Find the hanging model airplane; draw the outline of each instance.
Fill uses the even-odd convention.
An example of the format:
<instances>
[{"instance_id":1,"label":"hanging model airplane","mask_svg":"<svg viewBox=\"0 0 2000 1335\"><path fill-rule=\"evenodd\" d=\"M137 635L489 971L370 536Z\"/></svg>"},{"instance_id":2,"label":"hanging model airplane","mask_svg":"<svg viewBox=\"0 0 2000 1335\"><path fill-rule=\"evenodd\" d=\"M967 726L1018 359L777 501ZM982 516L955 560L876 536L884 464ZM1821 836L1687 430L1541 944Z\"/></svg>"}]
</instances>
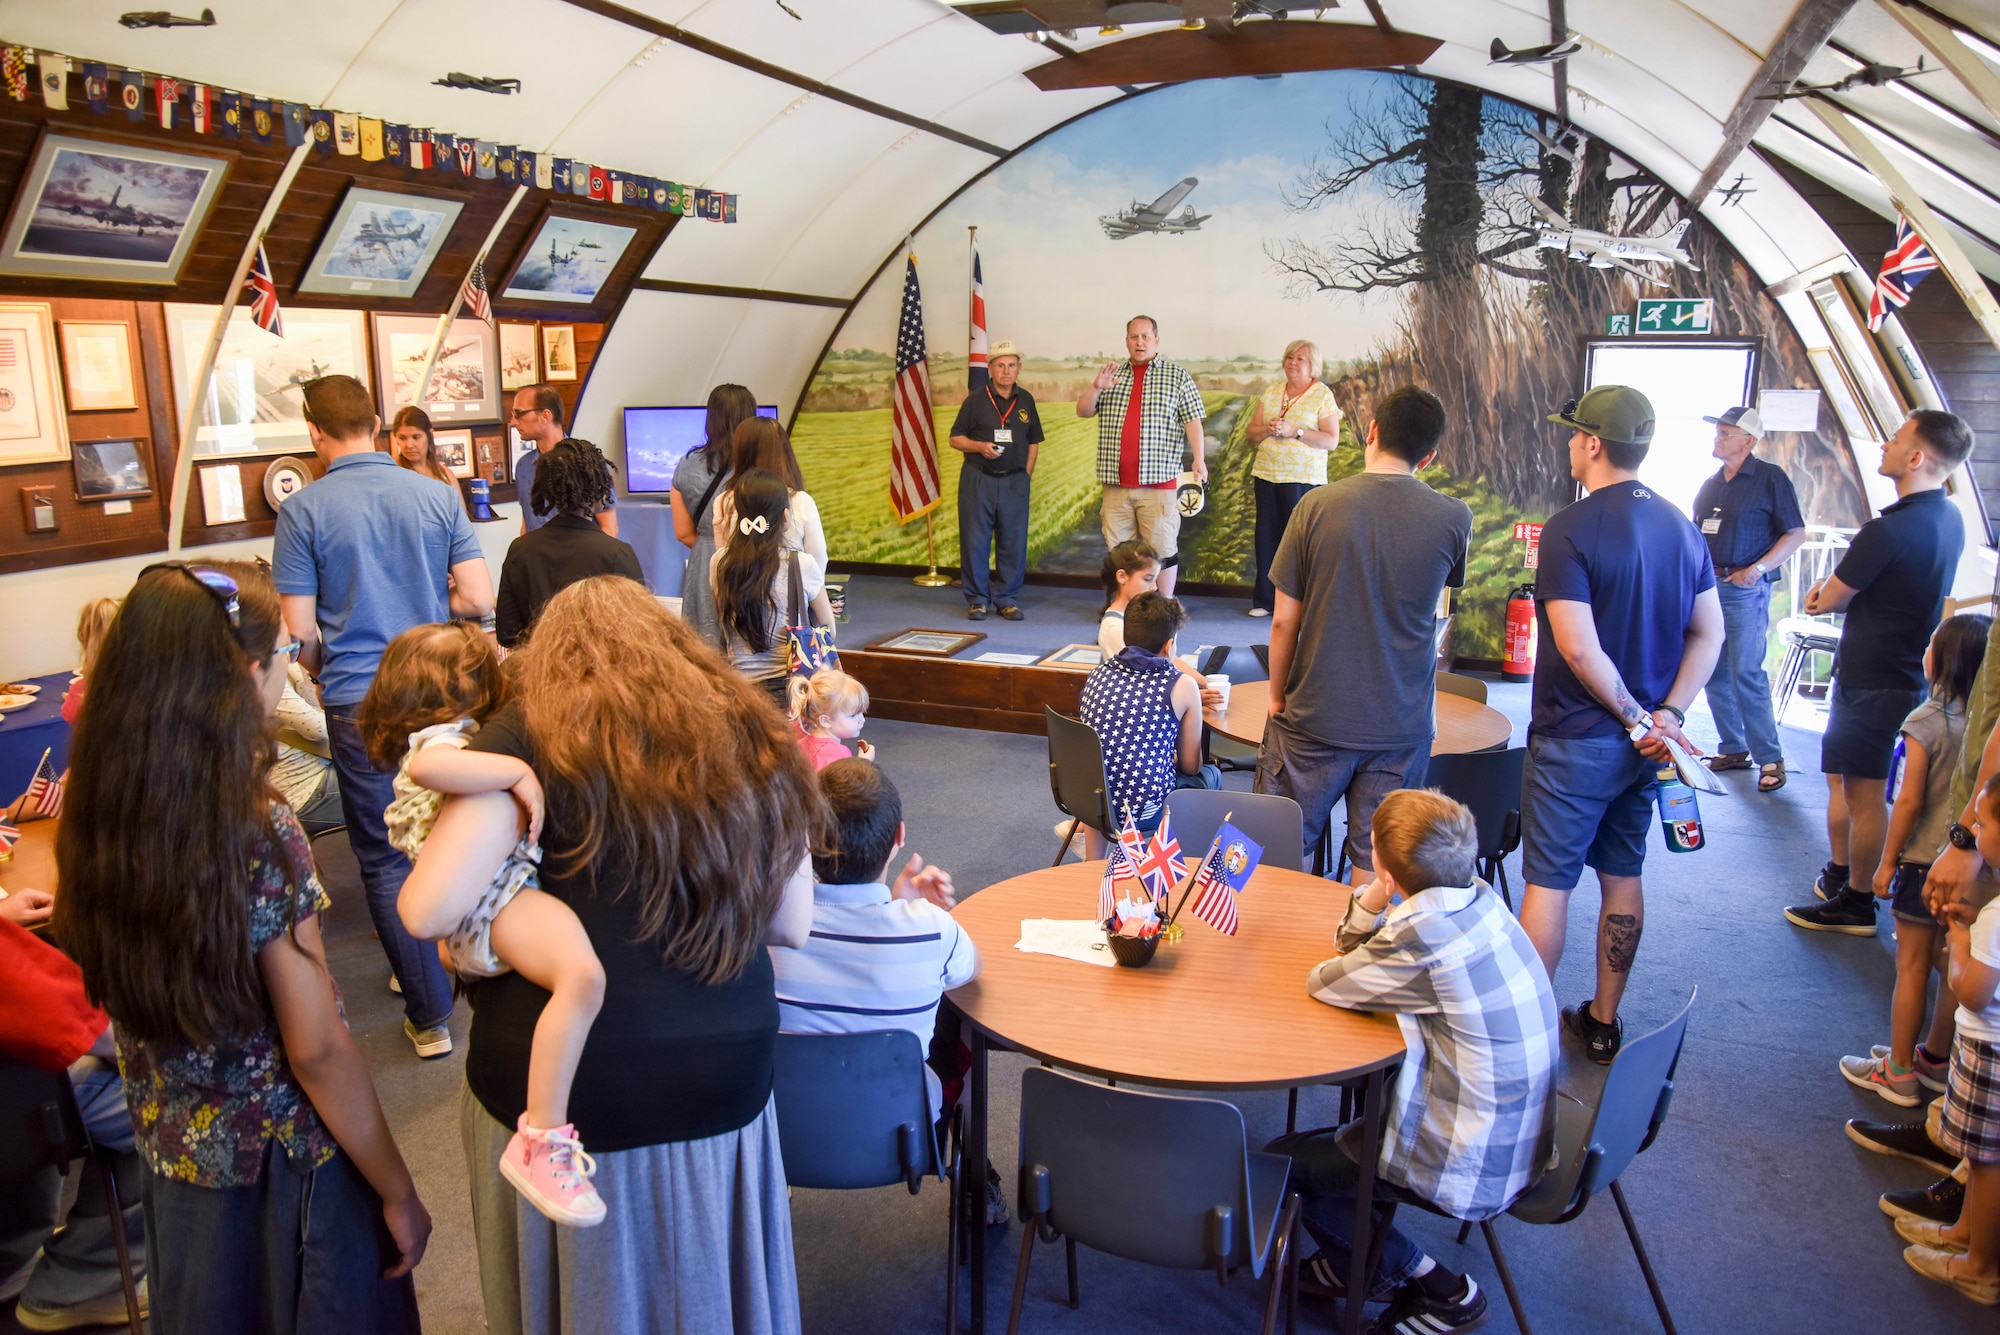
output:
<instances>
[{"instance_id":1,"label":"hanging model airplane","mask_svg":"<svg viewBox=\"0 0 2000 1335\"><path fill-rule=\"evenodd\" d=\"M1581 50L1581 41L1572 36L1566 36L1563 40L1542 45L1513 50L1498 38L1493 39L1489 49L1490 63L1525 64L1548 63L1563 59Z\"/></svg>"},{"instance_id":2,"label":"hanging model airplane","mask_svg":"<svg viewBox=\"0 0 2000 1335\"><path fill-rule=\"evenodd\" d=\"M1555 136L1545 135L1531 125L1526 127L1526 133L1546 151L1575 163L1577 159L1575 150L1564 144L1560 139L1561 131Z\"/></svg>"},{"instance_id":3,"label":"hanging model airplane","mask_svg":"<svg viewBox=\"0 0 2000 1335\"><path fill-rule=\"evenodd\" d=\"M1745 174L1739 173L1735 181L1721 190L1721 207L1737 206L1748 193L1755 193L1755 189L1744 184L1747 178Z\"/></svg>"},{"instance_id":4,"label":"hanging model airplane","mask_svg":"<svg viewBox=\"0 0 2000 1335\"><path fill-rule=\"evenodd\" d=\"M1692 220L1685 219L1660 238L1620 236L1574 226L1565 216L1534 199L1532 205L1547 221L1538 231L1537 247L1563 250L1569 258L1599 268L1618 268L1657 286L1667 286L1663 281L1635 266L1635 262L1679 264L1698 271L1698 267L1680 246Z\"/></svg>"},{"instance_id":5,"label":"hanging model airplane","mask_svg":"<svg viewBox=\"0 0 2000 1335\"><path fill-rule=\"evenodd\" d=\"M1187 206L1180 215L1174 216L1173 211L1198 185L1198 178L1188 176L1150 204L1141 206L1135 198L1129 208L1112 215L1101 215L1098 220L1110 239L1119 240L1146 233L1178 235L1195 231L1213 215L1196 215L1192 206Z\"/></svg>"},{"instance_id":6,"label":"hanging model airplane","mask_svg":"<svg viewBox=\"0 0 2000 1335\"><path fill-rule=\"evenodd\" d=\"M1832 83L1820 85L1796 83L1781 92L1759 95L1757 100L1782 101L1805 97L1817 93L1840 93L1859 87L1882 87L1922 75L1936 72L1939 67L1926 67L1921 57L1914 67L1902 67L1879 63L1864 64L1858 70Z\"/></svg>"},{"instance_id":7,"label":"hanging model airplane","mask_svg":"<svg viewBox=\"0 0 2000 1335\"><path fill-rule=\"evenodd\" d=\"M129 29L188 27L201 27L214 26L217 21L212 10L205 8L198 19L177 16L166 10L129 12L120 16L119 23Z\"/></svg>"}]
</instances>

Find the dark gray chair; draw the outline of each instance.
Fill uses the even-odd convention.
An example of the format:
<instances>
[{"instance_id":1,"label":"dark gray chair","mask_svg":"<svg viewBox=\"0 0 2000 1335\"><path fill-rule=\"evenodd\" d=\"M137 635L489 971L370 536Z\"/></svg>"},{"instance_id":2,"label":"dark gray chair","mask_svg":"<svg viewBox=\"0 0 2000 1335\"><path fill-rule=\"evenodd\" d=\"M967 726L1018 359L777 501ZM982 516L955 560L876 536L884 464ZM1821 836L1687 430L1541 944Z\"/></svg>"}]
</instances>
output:
<instances>
[{"instance_id":1,"label":"dark gray chair","mask_svg":"<svg viewBox=\"0 0 2000 1335\"><path fill-rule=\"evenodd\" d=\"M779 1034L776 1041L773 1090L787 1184L793 1187L843 1190L905 1183L912 1195L918 1194L924 1175L935 1173L949 1184L946 1281L946 1332L954 1330L961 1198L959 1164L938 1141L926 1086L922 1045L912 1032L900 1029L844 1034Z\"/></svg>"},{"instance_id":2,"label":"dark gray chair","mask_svg":"<svg viewBox=\"0 0 2000 1335\"><path fill-rule=\"evenodd\" d=\"M1108 840L1114 837L1114 817L1109 808L1108 784L1104 775L1102 747L1092 728L1045 706L1051 788L1056 807L1073 821L1051 866L1061 865L1080 826L1088 826Z\"/></svg>"},{"instance_id":3,"label":"dark gray chair","mask_svg":"<svg viewBox=\"0 0 2000 1335\"><path fill-rule=\"evenodd\" d=\"M1250 838L1263 846L1262 862L1294 872L1303 869L1303 819L1301 810L1294 800L1280 796L1228 791L1184 789L1169 793L1166 803L1174 834L1184 854L1192 863L1202 857L1225 818Z\"/></svg>"},{"instance_id":4,"label":"dark gray chair","mask_svg":"<svg viewBox=\"0 0 2000 1335\"><path fill-rule=\"evenodd\" d=\"M1521 845L1520 810L1526 748L1513 748L1505 750L1431 756L1426 783L1470 808L1478 827L1479 874L1497 889L1511 911L1513 907L1503 859Z\"/></svg>"},{"instance_id":5,"label":"dark gray chair","mask_svg":"<svg viewBox=\"0 0 2000 1335\"><path fill-rule=\"evenodd\" d=\"M131 1335L142 1335L141 1305L125 1228L124 1210L110 1156L90 1143L67 1072L42 1070L10 1056L0 1055L0 1182L13 1183L53 1168L67 1177L71 1162L86 1157L107 1205Z\"/></svg>"},{"instance_id":6,"label":"dark gray chair","mask_svg":"<svg viewBox=\"0 0 2000 1335\"><path fill-rule=\"evenodd\" d=\"M1214 1270L1220 1283L1246 1264L1256 1279L1270 1273L1263 1327L1264 1335L1274 1331L1281 1293L1286 1297L1287 1333L1295 1329L1299 1197L1286 1191L1289 1157L1249 1151L1241 1112L1230 1103L1112 1088L1036 1066L1022 1077L1019 1201L1025 1228L1009 1316L1008 1335L1017 1335L1036 1235L1065 1240L1071 1308L1079 1306L1075 1250L1078 1243L1124 1258L1172 1268ZM1143 1129L1147 1152L1140 1162L1130 1154L1134 1129Z\"/></svg>"}]
</instances>

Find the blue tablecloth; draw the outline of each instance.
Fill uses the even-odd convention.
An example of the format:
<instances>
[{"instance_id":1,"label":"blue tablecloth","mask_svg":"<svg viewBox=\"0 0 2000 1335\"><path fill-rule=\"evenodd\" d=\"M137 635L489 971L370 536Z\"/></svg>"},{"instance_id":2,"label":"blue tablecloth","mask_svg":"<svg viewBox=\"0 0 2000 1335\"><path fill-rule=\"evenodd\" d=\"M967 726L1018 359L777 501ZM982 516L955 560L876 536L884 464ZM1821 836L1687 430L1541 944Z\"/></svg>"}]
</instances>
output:
<instances>
[{"instance_id":1,"label":"blue tablecloth","mask_svg":"<svg viewBox=\"0 0 2000 1335\"><path fill-rule=\"evenodd\" d=\"M663 596L680 596L688 550L674 536L671 505L627 499L618 504L619 537L634 547L651 592Z\"/></svg>"},{"instance_id":2,"label":"blue tablecloth","mask_svg":"<svg viewBox=\"0 0 2000 1335\"><path fill-rule=\"evenodd\" d=\"M32 781L37 765L46 747L58 774L67 766L71 728L60 716L61 703L72 676L66 671L24 680L43 687L34 704L21 710L0 716L0 802L12 803Z\"/></svg>"}]
</instances>

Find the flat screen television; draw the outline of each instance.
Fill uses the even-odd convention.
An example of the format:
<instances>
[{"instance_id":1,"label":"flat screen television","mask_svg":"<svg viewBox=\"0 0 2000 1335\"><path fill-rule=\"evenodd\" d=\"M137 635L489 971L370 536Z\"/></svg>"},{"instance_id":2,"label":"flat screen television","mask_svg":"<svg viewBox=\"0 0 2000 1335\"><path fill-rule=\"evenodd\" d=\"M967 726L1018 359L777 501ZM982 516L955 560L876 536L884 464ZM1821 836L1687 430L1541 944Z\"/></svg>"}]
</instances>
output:
<instances>
[{"instance_id":1,"label":"flat screen television","mask_svg":"<svg viewBox=\"0 0 2000 1335\"><path fill-rule=\"evenodd\" d=\"M703 445L706 427L706 406L648 406L624 408L624 431L627 490L634 495L665 494L670 491L674 474L684 454ZM756 415L775 419L779 413L774 405L759 405Z\"/></svg>"}]
</instances>

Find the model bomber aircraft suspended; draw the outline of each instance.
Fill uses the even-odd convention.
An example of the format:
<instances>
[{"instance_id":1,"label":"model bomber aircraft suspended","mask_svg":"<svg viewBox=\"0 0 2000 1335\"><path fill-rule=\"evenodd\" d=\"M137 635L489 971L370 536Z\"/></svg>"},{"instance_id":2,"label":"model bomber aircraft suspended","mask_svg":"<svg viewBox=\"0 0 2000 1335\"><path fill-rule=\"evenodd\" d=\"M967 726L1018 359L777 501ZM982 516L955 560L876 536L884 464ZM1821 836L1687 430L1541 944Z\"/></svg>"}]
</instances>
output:
<instances>
[{"instance_id":1,"label":"model bomber aircraft suspended","mask_svg":"<svg viewBox=\"0 0 2000 1335\"><path fill-rule=\"evenodd\" d=\"M1198 178L1187 177L1149 204L1143 206L1135 199L1129 208L1112 215L1101 215L1098 220L1109 238L1115 241L1146 233L1177 235L1195 231L1213 215L1196 215L1190 204L1176 217L1172 211L1198 186Z\"/></svg>"},{"instance_id":2,"label":"model bomber aircraft suspended","mask_svg":"<svg viewBox=\"0 0 2000 1335\"><path fill-rule=\"evenodd\" d=\"M1581 42L1573 36L1567 36L1561 41L1519 49L1510 49L1501 39L1493 38L1489 50L1490 63L1527 64L1547 63L1567 58L1581 50Z\"/></svg>"},{"instance_id":3,"label":"model bomber aircraft suspended","mask_svg":"<svg viewBox=\"0 0 2000 1335\"><path fill-rule=\"evenodd\" d=\"M1698 271L1698 267L1680 246L1692 220L1685 219L1661 237L1620 236L1575 226L1562 214L1535 199L1531 203L1546 221L1538 230L1537 247L1563 250L1570 258L1597 268L1619 268L1659 287L1668 284L1636 266L1634 262L1679 264Z\"/></svg>"}]
</instances>

